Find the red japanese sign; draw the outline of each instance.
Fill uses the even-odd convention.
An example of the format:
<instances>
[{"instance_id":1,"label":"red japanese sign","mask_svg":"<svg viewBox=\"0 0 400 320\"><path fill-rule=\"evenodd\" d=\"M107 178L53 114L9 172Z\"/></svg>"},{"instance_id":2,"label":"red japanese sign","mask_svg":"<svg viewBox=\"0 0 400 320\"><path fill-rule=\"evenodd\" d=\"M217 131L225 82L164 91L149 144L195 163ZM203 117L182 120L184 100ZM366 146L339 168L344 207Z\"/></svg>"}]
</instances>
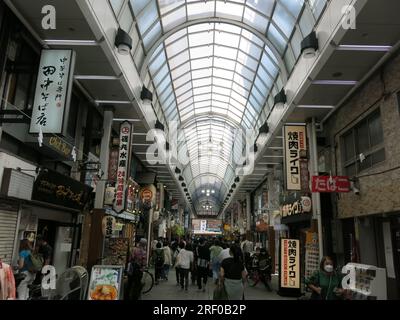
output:
<instances>
[{"instance_id":1,"label":"red japanese sign","mask_svg":"<svg viewBox=\"0 0 400 320\"><path fill-rule=\"evenodd\" d=\"M348 177L344 176L312 176L312 192L315 193L319 192L320 193L346 193L350 192L350 182Z\"/></svg>"}]
</instances>

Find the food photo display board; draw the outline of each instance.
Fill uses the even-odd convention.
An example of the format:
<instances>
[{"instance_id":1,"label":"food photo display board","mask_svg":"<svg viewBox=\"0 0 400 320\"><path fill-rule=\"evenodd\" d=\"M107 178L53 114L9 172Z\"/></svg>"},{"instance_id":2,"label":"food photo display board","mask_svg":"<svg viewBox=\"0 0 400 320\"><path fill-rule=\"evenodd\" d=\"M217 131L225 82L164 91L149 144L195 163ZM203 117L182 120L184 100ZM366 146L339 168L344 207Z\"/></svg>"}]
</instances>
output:
<instances>
[{"instance_id":1,"label":"food photo display board","mask_svg":"<svg viewBox=\"0 0 400 320\"><path fill-rule=\"evenodd\" d=\"M88 300L98 300L105 301L120 300L122 293L122 282L124 267L122 266L118 266L96 265L92 269L89 286L88 295Z\"/></svg>"}]
</instances>

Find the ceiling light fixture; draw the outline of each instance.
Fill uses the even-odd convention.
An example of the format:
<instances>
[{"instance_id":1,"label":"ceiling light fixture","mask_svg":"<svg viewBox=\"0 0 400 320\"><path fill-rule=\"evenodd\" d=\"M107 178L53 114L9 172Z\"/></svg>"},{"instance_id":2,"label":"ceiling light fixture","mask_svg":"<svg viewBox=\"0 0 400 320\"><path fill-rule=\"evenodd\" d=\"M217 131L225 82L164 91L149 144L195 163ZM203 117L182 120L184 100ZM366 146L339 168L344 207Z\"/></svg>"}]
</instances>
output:
<instances>
[{"instance_id":1,"label":"ceiling light fixture","mask_svg":"<svg viewBox=\"0 0 400 320\"><path fill-rule=\"evenodd\" d=\"M153 99L153 93L150 91L143 85L140 98L141 98L142 101L148 103L152 103Z\"/></svg>"},{"instance_id":2,"label":"ceiling light fixture","mask_svg":"<svg viewBox=\"0 0 400 320\"><path fill-rule=\"evenodd\" d=\"M54 46L58 46L56 45L63 46L98 46L99 44L97 41L93 40L70 40L52 39L44 40L44 41L47 45Z\"/></svg>"},{"instance_id":3,"label":"ceiling light fixture","mask_svg":"<svg viewBox=\"0 0 400 320\"><path fill-rule=\"evenodd\" d=\"M282 88L282 89L274 98L274 107L276 107L280 109L282 109L286 103L287 101L287 97L284 88Z\"/></svg>"},{"instance_id":4,"label":"ceiling light fixture","mask_svg":"<svg viewBox=\"0 0 400 320\"><path fill-rule=\"evenodd\" d=\"M316 56L316 52L319 48L318 39L315 31L313 31L301 41L301 53L305 59L311 59Z\"/></svg>"},{"instance_id":5,"label":"ceiling light fixture","mask_svg":"<svg viewBox=\"0 0 400 320\"><path fill-rule=\"evenodd\" d=\"M102 104L108 104L112 105L119 104L132 104L132 102L131 101L127 101L111 100L95 100L94 102L99 105Z\"/></svg>"},{"instance_id":6,"label":"ceiling light fixture","mask_svg":"<svg viewBox=\"0 0 400 320\"><path fill-rule=\"evenodd\" d=\"M296 108L305 109L333 109L336 107L329 105L299 105L297 106L296 107Z\"/></svg>"},{"instance_id":7,"label":"ceiling light fixture","mask_svg":"<svg viewBox=\"0 0 400 320\"><path fill-rule=\"evenodd\" d=\"M336 85L351 86L355 85L359 82L358 81L348 80L316 80L312 82L315 85Z\"/></svg>"},{"instance_id":8,"label":"ceiling light fixture","mask_svg":"<svg viewBox=\"0 0 400 320\"><path fill-rule=\"evenodd\" d=\"M126 121L131 122L142 122L142 120L140 119L130 119L118 118L114 118L113 121L116 122L122 122Z\"/></svg>"},{"instance_id":9,"label":"ceiling light fixture","mask_svg":"<svg viewBox=\"0 0 400 320\"><path fill-rule=\"evenodd\" d=\"M163 124L158 120L157 119L155 125L155 129L157 129L163 131L165 130L165 128Z\"/></svg>"},{"instance_id":10,"label":"ceiling light fixture","mask_svg":"<svg viewBox=\"0 0 400 320\"><path fill-rule=\"evenodd\" d=\"M115 39L115 43L114 43L118 50L118 53L122 55L129 55L131 50L132 50L132 39L129 34L120 28L118 28L117 34Z\"/></svg>"},{"instance_id":11,"label":"ceiling light fixture","mask_svg":"<svg viewBox=\"0 0 400 320\"><path fill-rule=\"evenodd\" d=\"M379 52L386 52L390 51L393 47L392 46L374 45L339 45L337 48L338 51L360 51Z\"/></svg>"},{"instance_id":12,"label":"ceiling light fixture","mask_svg":"<svg viewBox=\"0 0 400 320\"><path fill-rule=\"evenodd\" d=\"M75 75L74 78L76 80L119 80L119 77L115 76L110 76L92 75Z\"/></svg>"}]
</instances>

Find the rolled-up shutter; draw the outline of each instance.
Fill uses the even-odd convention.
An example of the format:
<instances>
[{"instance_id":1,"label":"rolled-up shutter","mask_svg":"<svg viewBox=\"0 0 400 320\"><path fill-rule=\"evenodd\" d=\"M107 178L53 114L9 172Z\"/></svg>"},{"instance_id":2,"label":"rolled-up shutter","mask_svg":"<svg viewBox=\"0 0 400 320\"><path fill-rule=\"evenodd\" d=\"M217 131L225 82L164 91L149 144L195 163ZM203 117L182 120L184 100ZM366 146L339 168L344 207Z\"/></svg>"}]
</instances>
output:
<instances>
[{"instance_id":1,"label":"rolled-up shutter","mask_svg":"<svg viewBox=\"0 0 400 320\"><path fill-rule=\"evenodd\" d=\"M14 247L18 217L18 213L15 211L8 211L0 210L0 257L4 263L11 264Z\"/></svg>"}]
</instances>

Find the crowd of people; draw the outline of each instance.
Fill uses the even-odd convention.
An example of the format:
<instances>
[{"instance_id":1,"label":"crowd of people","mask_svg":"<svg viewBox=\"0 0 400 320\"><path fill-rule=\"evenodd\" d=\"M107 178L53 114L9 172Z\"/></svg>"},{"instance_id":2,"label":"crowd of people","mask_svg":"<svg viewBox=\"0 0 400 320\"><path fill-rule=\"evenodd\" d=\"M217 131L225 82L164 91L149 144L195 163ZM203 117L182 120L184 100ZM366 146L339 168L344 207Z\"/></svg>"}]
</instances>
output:
<instances>
[{"instance_id":1,"label":"crowd of people","mask_svg":"<svg viewBox=\"0 0 400 320\"><path fill-rule=\"evenodd\" d=\"M162 281L168 281L170 268L175 268L176 278L176 286L183 291L188 291L190 283L197 286L198 291L205 291L210 277L216 286L223 286L230 300L244 299L244 283L247 279L247 269L255 267L254 262L260 263L264 256L269 267L265 270L270 274L265 278L270 280L271 264L271 258L265 248L261 250L255 249L252 242L244 238L240 242L239 238L234 241L225 241L221 238L208 239L204 238L190 239L175 239L170 242L160 238L151 244L150 262L154 268L155 286ZM140 277L145 264L147 241L143 238L132 252L130 262L129 281L127 299L139 299L141 288ZM266 286L270 291L270 286L267 281Z\"/></svg>"}]
</instances>

